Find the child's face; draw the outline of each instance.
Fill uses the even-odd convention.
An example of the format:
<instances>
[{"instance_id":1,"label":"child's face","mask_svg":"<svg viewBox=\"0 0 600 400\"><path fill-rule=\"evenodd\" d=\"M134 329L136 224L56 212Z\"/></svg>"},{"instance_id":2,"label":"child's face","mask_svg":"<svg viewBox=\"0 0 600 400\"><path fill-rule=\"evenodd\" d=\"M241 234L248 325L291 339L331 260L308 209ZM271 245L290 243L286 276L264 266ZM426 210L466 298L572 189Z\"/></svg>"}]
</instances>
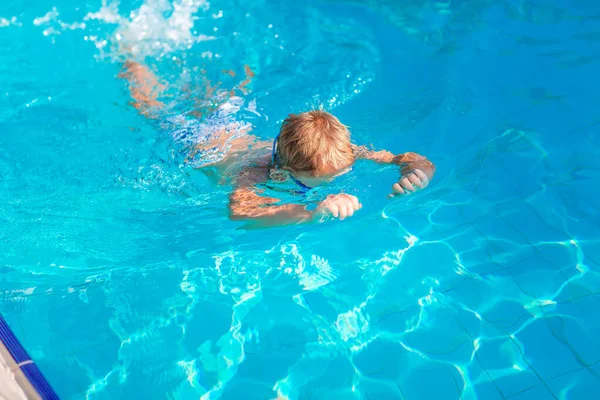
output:
<instances>
[{"instance_id":1,"label":"child's face","mask_svg":"<svg viewBox=\"0 0 600 400\"><path fill-rule=\"evenodd\" d=\"M337 177L343 175L351 170L352 166L353 165L349 165L341 169L337 169L331 166L328 166L322 170L313 172L303 172L290 170L289 172L298 180L305 185L309 187L315 187L333 181Z\"/></svg>"}]
</instances>

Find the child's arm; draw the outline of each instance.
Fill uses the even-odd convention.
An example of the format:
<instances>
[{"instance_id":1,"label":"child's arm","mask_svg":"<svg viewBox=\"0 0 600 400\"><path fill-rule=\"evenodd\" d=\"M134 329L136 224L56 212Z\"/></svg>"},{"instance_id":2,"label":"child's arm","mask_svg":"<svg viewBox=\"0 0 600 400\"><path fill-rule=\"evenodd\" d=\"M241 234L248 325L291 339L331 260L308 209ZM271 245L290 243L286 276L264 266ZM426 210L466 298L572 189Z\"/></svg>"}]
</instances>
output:
<instances>
[{"instance_id":1,"label":"child's arm","mask_svg":"<svg viewBox=\"0 0 600 400\"><path fill-rule=\"evenodd\" d=\"M363 146L355 148L359 158L370 160L382 164L394 164L400 166L401 178L392 187L393 192L390 196L401 194L406 194L414 192L418 189L424 189L435 174L435 165L425 157L416 153L411 152L395 155L388 151L372 151Z\"/></svg>"},{"instance_id":2,"label":"child's arm","mask_svg":"<svg viewBox=\"0 0 600 400\"><path fill-rule=\"evenodd\" d=\"M155 74L147 67L135 61L128 60L124 63L122 68L117 77L128 81L131 96L134 100L132 104L145 116L151 118L155 118L158 111L164 107L164 103L157 100L165 86L160 84Z\"/></svg>"},{"instance_id":3,"label":"child's arm","mask_svg":"<svg viewBox=\"0 0 600 400\"><path fill-rule=\"evenodd\" d=\"M306 210L305 206L298 204L277 205L280 199L260 196L257 192L256 184L266 181L268 177L268 172L266 168L255 167L246 170L238 177L235 188L229 197L229 215L231 220L242 220L255 221L258 226L273 226L302 223L312 220L313 216L311 211Z\"/></svg>"},{"instance_id":4,"label":"child's arm","mask_svg":"<svg viewBox=\"0 0 600 400\"><path fill-rule=\"evenodd\" d=\"M253 227L262 227L286 225L317 221L326 215L341 219L351 216L362 207L358 200L355 196L344 194L329 196L317 206L316 210L307 210L305 206L300 204L288 204L278 205L280 199L260 196L257 192L256 184L266 181L268 172L265 168L251 168L238 178L236 187L229 197L230 219L235 220L242 220L253 221Z\"/></svg>"}]
</instances>

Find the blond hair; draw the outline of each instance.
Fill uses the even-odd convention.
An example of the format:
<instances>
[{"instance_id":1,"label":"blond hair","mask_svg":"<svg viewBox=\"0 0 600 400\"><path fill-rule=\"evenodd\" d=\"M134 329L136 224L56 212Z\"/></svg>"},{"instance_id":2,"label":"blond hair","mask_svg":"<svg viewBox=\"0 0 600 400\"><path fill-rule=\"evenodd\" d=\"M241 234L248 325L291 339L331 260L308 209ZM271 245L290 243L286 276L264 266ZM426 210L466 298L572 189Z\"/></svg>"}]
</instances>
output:
<instances>
[{"instance_id":1,"label":"blond hair","mask_svg":"<svg viewBox=\"0 0 600 400\"><path fill-rule=\"evenodd\" d=\"M317 172L332 168L338 170L349 166L355 161L355 157L350 139L350 131L336 117L322 110L314 110L296 115L290 114L284 121L280 129L277 148L277 158L279 166L286 167L303 172Z\"/></svg>"}]
</instances>

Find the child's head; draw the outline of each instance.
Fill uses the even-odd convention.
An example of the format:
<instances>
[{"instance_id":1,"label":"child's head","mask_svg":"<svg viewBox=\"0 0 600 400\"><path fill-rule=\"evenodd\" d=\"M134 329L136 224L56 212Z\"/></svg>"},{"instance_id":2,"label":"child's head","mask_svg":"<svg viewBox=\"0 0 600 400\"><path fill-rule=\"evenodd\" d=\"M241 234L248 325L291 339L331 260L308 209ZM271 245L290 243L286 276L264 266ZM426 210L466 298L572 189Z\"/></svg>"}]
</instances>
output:
<instances>
[{"instance_id":1,"label":"child's head","mask_svg":"<svg viewBox=\"0 0 600 400\"><path fill-rule=\"evenodd\" d=\"M289 170L296 174L309 177L323 177L332 176L347 168L354 163L355 157L350 139L350 132L336 117L319 109L287 117L281 127L276 152L278 166Z\"/></svg>"}]
</instances>

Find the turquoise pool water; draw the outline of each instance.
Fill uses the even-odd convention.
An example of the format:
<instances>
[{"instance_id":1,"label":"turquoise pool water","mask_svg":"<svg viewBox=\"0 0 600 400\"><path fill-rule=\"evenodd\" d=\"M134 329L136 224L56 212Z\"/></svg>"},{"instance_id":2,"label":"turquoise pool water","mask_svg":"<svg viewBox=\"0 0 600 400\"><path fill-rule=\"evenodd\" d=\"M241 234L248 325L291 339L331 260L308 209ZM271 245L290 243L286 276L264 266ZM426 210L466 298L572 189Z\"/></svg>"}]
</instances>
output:
<instances>
[{"instance_id":1,"label":"turquoise pool water","mask_svg":"<svg viewBox=\"0 0 600 400\"><path fill-rule=\"evenodd\" d=\"M4 2L0 6L0 311L63 399L557 399L596 399L600 390L600 189L600 9L594 1L335 1L187 0ZM437 175L428 190L393 202L385 197L397 172L365 164L336 184L359 197L365 208L346 221L249 232L226 218L226 187L215 186L184 163L170 137L132 108L125 82L115 79L120 67L117 37L131 44L168 86L167 102L187 111L192 106L179 92L184 87L204 88L204 77L226 89L240 82L246 64L256 73L237 118L251 124L260 138L272 139L285 115L323 104L351 128L355 142L398 152L417 151L437 163Z\"/></svg>"}]
</instances>

